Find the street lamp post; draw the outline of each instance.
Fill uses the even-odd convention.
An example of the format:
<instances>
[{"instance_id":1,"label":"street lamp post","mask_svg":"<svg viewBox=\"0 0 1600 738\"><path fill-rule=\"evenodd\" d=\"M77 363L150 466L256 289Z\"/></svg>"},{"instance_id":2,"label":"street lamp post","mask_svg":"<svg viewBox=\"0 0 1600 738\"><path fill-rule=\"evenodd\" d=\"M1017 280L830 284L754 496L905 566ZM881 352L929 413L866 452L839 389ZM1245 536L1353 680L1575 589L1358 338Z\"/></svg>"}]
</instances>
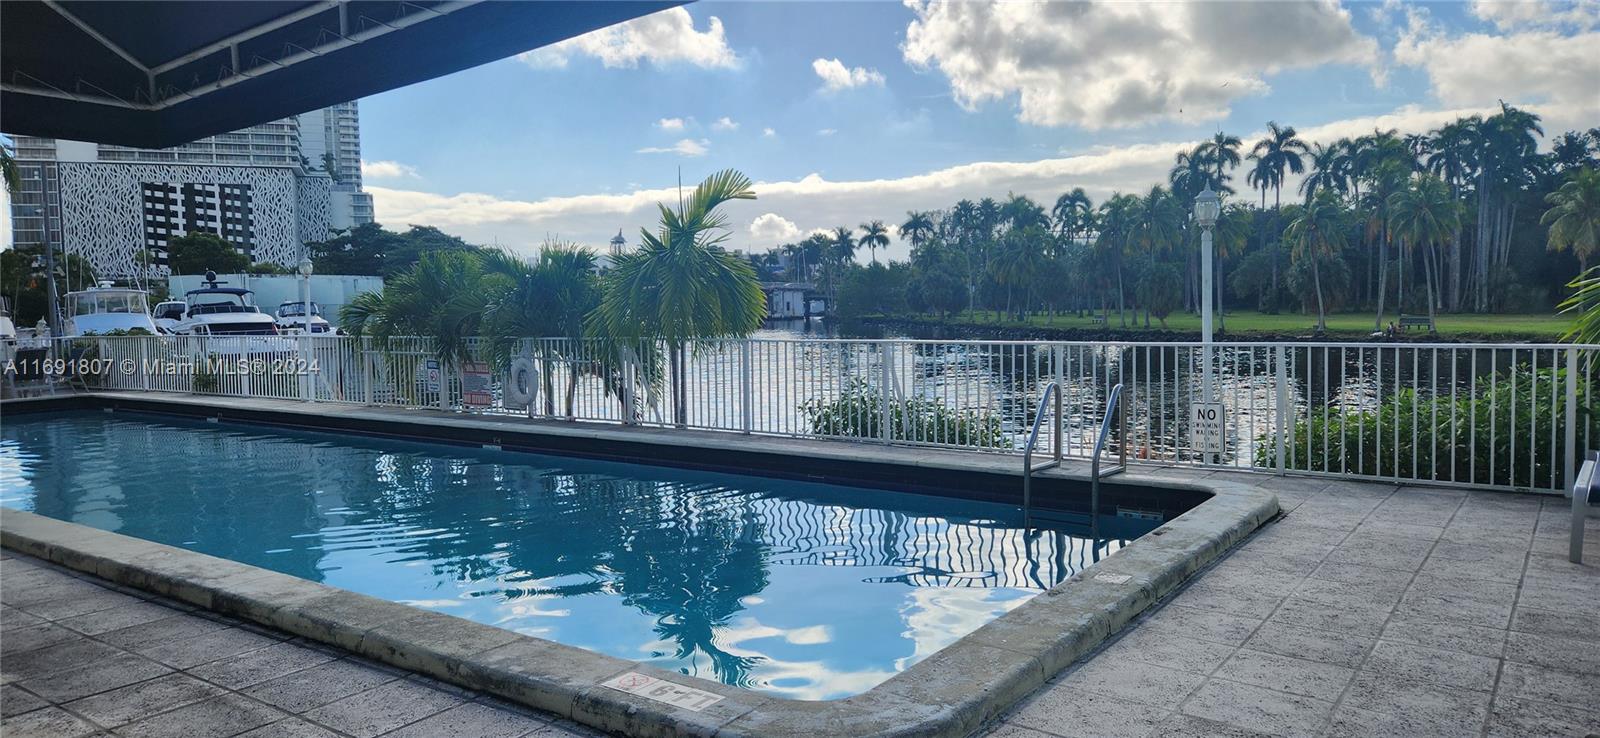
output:
<instances>
[{"instance_id":1,"label":"street lamp post","mask_svg":"<svg viewBox=\"0 0 1600 738\"><path fill-rule=\"evenodd\" d=\"M1213 402L1213 344L1214 340L1213 323L1213 303L1215 291L1213 280L1213 229L1220 214L1220 197L1208 186L1196 197L1194 212L1196 223L1201 227L1202 293L1201 305L1203 357L1202 401L1208 404ZM1207 454L1207 460L1213 462L1218 461Z\"/></svg>"},{"instance_id":2,"label":"street lamp post","mask_svg":"<svg viewBox=\"0 0 1600 738\"><path fill-rule=\"evenodd\" d=\"M306 256L297 264L297 270L301 277L302 307L302 317L303 321L302 334L300 338L301 372L304 377L304 396L307 401L314 401L315 395L308 354L310 337L312 330L312 317L309 281L314 269L313 262Z\"/></svg>"}]
</instances>

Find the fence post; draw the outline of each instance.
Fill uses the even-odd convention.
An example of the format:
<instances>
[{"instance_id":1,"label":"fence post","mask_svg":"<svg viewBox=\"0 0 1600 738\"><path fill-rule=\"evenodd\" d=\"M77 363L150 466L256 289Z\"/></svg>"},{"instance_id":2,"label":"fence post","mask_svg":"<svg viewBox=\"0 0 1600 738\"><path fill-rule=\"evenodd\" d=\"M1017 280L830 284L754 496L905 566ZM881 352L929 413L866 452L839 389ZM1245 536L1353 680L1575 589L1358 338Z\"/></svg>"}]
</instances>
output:
<instances>
[{"instance_id":1,"label":"fence post","mask_svg":"<svg viewBox=\"0 0 1600 738\"><path fill-rule=\"evenodd\" d=\"M141 388L146 391L150 391L150 381L147 363L147 341L142 337L138 339L139 343L139 365L137 369L140 377Z\"/></svg>"},{"instance_id":2,"label":"fence post","mask_svg":"<svg viewBox=\"0 0 1600 738\"><path fill-rule=\"evenodd\" d=\"M368 348L369 337L361 336L359 349L363 375L364 399L364 404L369 406L373 404L375 395L373 384L374 376L372 362L372 357Z\"/></svg>"},{"instance_id":3,"label":"fence post","mask_svg":"<svg viewBox=\"0 0 1600 738\"><path fill-rule=\"evenodd\" d=\"M1570 490L1576 479L1577 441L1577 349L1568 347L1566 351L1566 385L1565 422L1565 453L1563 489Z\"/></svg>"},{"instance_id":4,"label":"fence post","mask_svg":"<svg viewBox=\"0 0 1600 738\"><path fill-rule=\"evenodd\" d=\"M881 374L881 386L880 390L881 408L881 423L880 432L881 440L887 442L892 441L890 385L891 377L889 361L890 345L887 340L879 343Z\"/></svg>"},{"instance_id":5,"label":"fence post","mask_svg":"<svg viewBox=\"0 0 1600 738\"><path fill-rule=\"evenodd\" d=\"M740 341L741 387L742 431L747 434L751 432L753 423L753 396L751 350L750 339L744 339Z\"/></svg>"},{"instance_id":6,"label":"fence post","mask_svg":"<svg viewBox=\"0 0 1600 738\"><path fill-rule=\"evenodd\" d=\"M1280 345L1275 347L1275 393L1276 417L1274 435L1276 469L1280 474L1285 472L1287 468L1286 460L1287 384L1286 349Z\"/></svg>"}]
</instances>

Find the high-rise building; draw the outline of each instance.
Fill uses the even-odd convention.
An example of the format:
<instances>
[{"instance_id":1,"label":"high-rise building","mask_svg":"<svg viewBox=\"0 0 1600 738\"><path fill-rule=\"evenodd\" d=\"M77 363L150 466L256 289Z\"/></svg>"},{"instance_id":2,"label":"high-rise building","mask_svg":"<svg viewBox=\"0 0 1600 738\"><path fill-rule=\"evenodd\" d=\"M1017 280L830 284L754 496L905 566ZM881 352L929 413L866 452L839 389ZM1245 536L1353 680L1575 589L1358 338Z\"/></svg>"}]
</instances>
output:
<instances>
[{"instance_id":1,"label":"high-rise building","mask_svg":"<svg viewBox=\"0 0 1600 738\"><path fill-rule=\"evenodd\" d=\"M351 102L166 149L149 150L47 138L13 136L22 187L12 197L12 240L19 246L45 244L87 260L103 276L133 276L147 260L159 272L165 272L168 240L195 231L215 232L253 260L292 266L302 258L304 243L327 239L331 231L373 221L372 200L361 188L358 104Z\"/></svg>"}]
</instances>

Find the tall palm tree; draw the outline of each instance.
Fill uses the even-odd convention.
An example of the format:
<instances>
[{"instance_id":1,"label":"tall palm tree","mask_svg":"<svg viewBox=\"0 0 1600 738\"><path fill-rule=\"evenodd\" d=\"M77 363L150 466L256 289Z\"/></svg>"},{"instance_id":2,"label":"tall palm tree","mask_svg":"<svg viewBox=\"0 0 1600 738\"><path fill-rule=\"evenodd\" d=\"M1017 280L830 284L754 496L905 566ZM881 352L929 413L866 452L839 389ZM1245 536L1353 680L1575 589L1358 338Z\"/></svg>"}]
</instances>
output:
<instances>
[{"instance_id":1,"label":"tall palm tree","mask_svg":"<svg viewBox=\"0 0 1600 738\"><path fill-rule=\"evenodd\" d=\"M1548 194L1545 199L1552 206L1542 215L1540 223L1549 227L1547 246L1552 251L1573 251L1580 263L1580 271L1587 271L1588 260L1600 249L1600 171L1590 167L1584 167L1572 171L1567 180L1555 191Z\"/></svg>"},{"instance_id":2,"label":"tall palm tree","mask_svg":"<svg viewBox=\"0 0 1600 738\"><path fill-rule=\"evenodd\" d=\"M907 211L907 219L899 228L899 235L908 240L914 250L924 245L935 235L935 224L930 214L925 211Z\"/></svg>"},{"instance_id":3,"label":"tall palm tree","mask_svg":"<svg viewBox=\"0 0 1600 738\"><path fill-rule=\"evenodd\" d=\"M1273 175L1270 179L1275 198L1273 227L1276 231L1281 210L1281 190L1287 174L1300 174L1304 172L1304 163L1301 155L1310 151L1304 141L1300 139L1293 126L1282 126L1269 120L1267 135L1255 144L1249 157L1258 161L1258 166L1265 166ZM1278 279L1278 249L1273 249L1272 254L1272 276L1271 280L1273 295L1271 306L1276 304Z\"/></svg>"},{"instance_id":4,"label":"tall palm tree","mask_svg":"<svg viewBox=\"0 0 1600 738\"><path fill-rule=\"evenodd\" d=\"M1227 259L1243 255L1247 247L1253 228L1254 211L1246 203L1230 203L1223 210L1214 229L1213 245L1215 258L1214 298L1219 331L1226 331L1224 306L1225 287L1225 267Z\"/></svg>"},{"instance_id":5,"label":"tall palm tree","mask_svg":"<svg viewBox=\"0 0 1600 738\"><path fill-rule=\"evenodd\" d=\"M1126 328L1124 283L1122 266L1124 257L1135 235L1137 212L1142 199L1137 196L1115 193L1102 204L1098 215L1100 226L1095 245L1096 252L1111 263L1115 281L1120 326Z\"/></svg>"},{"instance_id":6,"label":"tall palm tree","mask_svg":"<svg viewBox=\"0 0 1600 738\"><path fill-rule=\"evenodd\" d=\"M1387 282L1388 248L1391 238L1391 221L1389 214L1394 201L1393 196L1405 187L1410 172L1402 162L1393 158L1386 158L1374 165L1367 173L1368 189L1365 206L1369 215L1366 225L1365 234L1367 238L1376 240L1378 246L1376 312L1374 331L1383 330Z\"/></svg>"},{"instance_id":7,"label":"tall palm tree","mask_svg":"<svg viewBox=\"0 0 1600 738\"><path fill-rule=\"evenodd\" d=\"M1336 253L1344 246L1346 236L1343 208L1335 193L1325 190L1318 194L1285 229L1284 240L1290 246L1292 256L1297 262L1303 259L1310 259L1318 310L1317 332L1321 333L1326 330L1325 302L1321 285L1319 263L1323 257Z\"/></svg>"},{"instance_id":8,"label":"tall palm tree","mask_svg":"<svg viewBox=\"0 0 1600 738\"><path fill-rule=\"evenodd\" d=\"M1086 217L1093 209L1093 204L1082 187L1076 187L1071 192L1060 195L1057 199L1052 211L1058 233L1073 241L1083 233Z\"/></svg>"},{"instance_id":9,"label":"tall palm tree","mask_svg":"<svg viewBox=\"0 0 1600 738\"><path fill-rule=\"evenodd\" d=\"M1409 186L1390 197L1390 217L1392 228L1401 235L1400 282L1400 312L1404 313L1404 268L1408 259L1407 248L1412 255L1420 251L1424 253L1425 271L1428 293L1428 307L1430 318L1434 316L1436 303L1437 246L1447 241L1456 228L1460 217L1460 208L1442 179L1430 175L1423 175L1414 179Z\"/></svg>"},{"instance_id":10,"label":"tall palm tree","mask_svg":"<svg viewBox=\"0 0 1600 738\"><path fill-rule=\"evenodd\" d=\"M674 401L674 422L681 426L688 422L685 391L686 347L694 340L732 336L745 336L757 329L766 315L766 299L750 264L721 246L728 236L727 218L718 208L731 201L756 199L749 177L731 168L712 175L698 185L690 197L675 210L658 204L660 222L655 233L642 229L639 249L622 257L603 278L601 301L592 315L594 326L613 338L660 339L668 350Z\"/></svg>"},{"instance_id":11,"label":"tall palm tree","mask_svg":"<svg viewBox=\"0 0 1600 738\"><path fill-rule=\"evenodd\" d=\"M1469 177L1472 157L1470 129L1466 119L1459 119L1438 128L1433 134L1434 138L1424 166L1430 172L1444 179L1450 186L1453 199L1460 203L1463 185ZM1452 236L1446 284L1443 288L1447 310L1459 310L1462 294L1463 275L1462 271L1463 247L1461 226L1459 222Z\"/></svg>"},{"instance_id":12,"label":"tall palm tree","mask_svg":"<svg viewBox=\"0 0 1600 738\"><path fill-rule=\"evenodd\" d=\"M1239 137L1218 131L1211 139L1200 146L1207 161L1215 168L1215 183L1220 186L1216 188L1220 193L1220 188L1230 178L1226 171L1237 167L1241 164L1240 149L1243 143Z\"/></svg>"},{"instance_id":13,"label":"tall palm tree","mask_svg":"<svg viewBox=\"0 0 1600 738\"><path fill-rule=\"evenodd\" d=\"M1311 162L1310 172L1302 182L1299 189L1308 204L1320 190L1343 192L1346 185L1345 175L1341 169L1342 151L1338 144L1330 145L1315 143L1310 153Z\"/></svg>"},{"instance_id":14,"label":"tall palm tree","mask_svg":"<svg viewBox=\"0 0 1600 738\"><path fill-rule=\"evenodd\" d=\"M880 220L873 220L860 226L864 232L857 244L869 247L872 257L872 263L876 264L875 250L880 247L887 247L890 242L886 225Z\"/></svg>"}]
</instances>

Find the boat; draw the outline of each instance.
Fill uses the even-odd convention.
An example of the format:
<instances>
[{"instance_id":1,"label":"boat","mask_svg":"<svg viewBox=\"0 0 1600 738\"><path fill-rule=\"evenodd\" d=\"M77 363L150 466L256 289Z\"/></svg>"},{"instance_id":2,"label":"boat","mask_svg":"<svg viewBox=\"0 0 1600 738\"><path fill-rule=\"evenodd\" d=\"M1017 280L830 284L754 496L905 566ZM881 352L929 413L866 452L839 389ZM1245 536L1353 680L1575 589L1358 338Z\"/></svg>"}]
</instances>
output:
<instances>
[{"instance_id":1,"label":"boat","mask_svg":"<svg viewBox=\"0 0 1600 738\"><path fill-rule=\"evenodd\" d=\"M161 333L151 316L149 308L149 293L139 289L115 287L111 281L101 281L95 287L85 290L70 292L65 296L66 316L63 327L66 336L104 335L114 333L143 333L153 335Z\"/></svg>"},{"instance_id":2,"label":"boat","mask_svg":"<svg viewBox=\"0 0 1600 738\"><path fill-rule=\"evenodd\" d=\"M296 350L294 344L280 337L275 319L255 305L253 290L224 286L226 282L218 280L214 271L207 270L202 288L187 291L182 316L173 326L172 332L179 336L208 337L206 350L211 353L226 355L290 354Z\"/></svg>"},{"instance_id":3,"label":"boat","mask_svg":"<svg viewBox=\"0 0 1600 738\"><path fill-rule=\"evenodd\" d=\"M7 298L0 296L0 342L13 343L17 340L18 335L14 321Z\"/></svg>"},{"instance_id":4,"label":"boat","mask_svg":"<svg viewBox=\"0 0 1600 738\"><path fill-rule=\"evenodd\" d=\"M187 303L183 300L169 300L158 303L152 310L152 317L158 328L170 333L175 333L177 325L182 322L186 313Z\"/></svg>"},{"instance_id":5,"label":"boat","mask_svg":"<svg viewBox=\"0 0 1600 738\"><path fill-rule=\"evenodd\" d=\"M283 301L276 310L276 325L281 334L304 334L306 322L304 315L306 303L301 301ZM329 322L323 317L320 305L313 301L310 305L311 316L310 325L312 334L334 335L338 333Z\"/></svg>"}]
</instances>

